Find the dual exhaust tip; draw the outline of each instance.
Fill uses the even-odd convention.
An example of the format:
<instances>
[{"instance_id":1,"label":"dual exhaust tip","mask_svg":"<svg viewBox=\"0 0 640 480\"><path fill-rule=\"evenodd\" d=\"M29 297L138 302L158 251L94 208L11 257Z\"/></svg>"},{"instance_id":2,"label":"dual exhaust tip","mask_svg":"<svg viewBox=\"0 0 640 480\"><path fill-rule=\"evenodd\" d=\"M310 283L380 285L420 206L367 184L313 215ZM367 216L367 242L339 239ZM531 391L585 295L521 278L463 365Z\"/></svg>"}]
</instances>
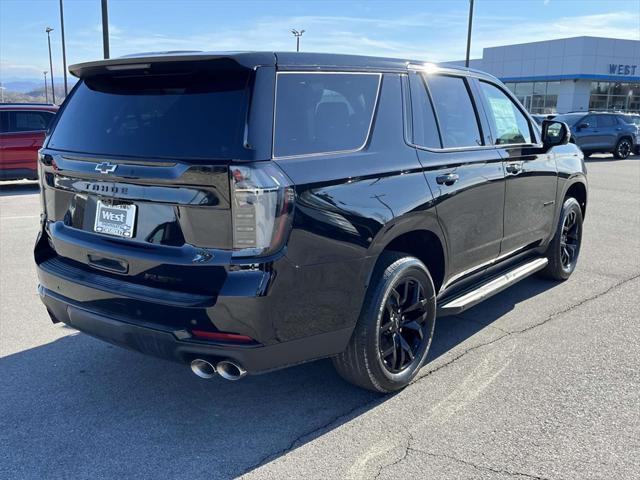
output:
<instances>
[{"instance_id":1,"label":"dual exhaust tip","mask_svg":"<svg viewBox=\"0 0 640 480\"><path fill-rule=\"evenodd\" d=\"M206 379L212 378L217 374L227 380L234 381L239 380L248 374L246 370L236 363L230 360L223 360L214 365L209 361L202 359L194 359L190 365L194 374L201 378Z\"/></svg>"}]
</instances>

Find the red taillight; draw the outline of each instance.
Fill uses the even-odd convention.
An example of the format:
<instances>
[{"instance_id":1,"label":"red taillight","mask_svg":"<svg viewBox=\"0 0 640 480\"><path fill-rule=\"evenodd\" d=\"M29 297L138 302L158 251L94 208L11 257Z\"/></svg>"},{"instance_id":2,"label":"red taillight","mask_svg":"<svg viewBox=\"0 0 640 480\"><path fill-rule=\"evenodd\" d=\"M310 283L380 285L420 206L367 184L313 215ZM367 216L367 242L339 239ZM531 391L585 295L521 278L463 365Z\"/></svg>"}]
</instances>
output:
<instances>
[{"instance_id":1,"label":"red taillight","mask_svg":"<svg viewBox=\"0 0 640 480\"><path fill-rule=\"evenodd\" d=\"M255 342L253 338L243 335L228 333L217 332L213 332L198 330L192 330L191 332L194 337L199 338L210 340L219 341L233 342L240 343L251 343Z\"/></svg>"}]
</instances>

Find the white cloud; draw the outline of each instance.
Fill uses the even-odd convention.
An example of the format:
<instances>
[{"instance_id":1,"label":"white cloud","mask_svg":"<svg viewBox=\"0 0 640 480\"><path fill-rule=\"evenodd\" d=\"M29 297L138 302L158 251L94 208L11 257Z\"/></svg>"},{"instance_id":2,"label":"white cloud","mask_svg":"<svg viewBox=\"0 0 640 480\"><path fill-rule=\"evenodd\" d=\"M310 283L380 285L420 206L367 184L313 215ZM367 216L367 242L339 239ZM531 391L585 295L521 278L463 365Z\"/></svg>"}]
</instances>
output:
<instances>
[{"instance_id":1,"label":"white cloud","mask_svg":"<svg viewBox=\"0 0 640 480\"><path fill-rule=\"evenodd\" d=\"M117 34L111 35L111 51L118 55L141 51L182 49L231 50L292 50L295 44L289 32L292 26L307 29L301 43L303 51L315 51L401 57L439 61L463 58L465 45L466 24L460 20L462 13L450 13L443 14L430 14L384 19L344 17L340 16L299 16L283 18L259 18L250 29L224 29L215 33L192 34L178 37L169 35L150 33L133 33L116 29ZM474 57L481 56L482 48L486 47L578 36L598 36L640 40L639 18L636 12L615 12L602 14L562 17L550 22L540 22L536 19L524 19L511 15L478 16L475 20L472 41L472 52ZM426 36L420 32L438 32L437 40L428 40Z\"/></svg>"},{"instance_id":2,"label":"white cloud","mask_svg":"<svg viewBox=\"0 0 640 480\"><path fill-rule=\"evenodd\" d=\"M294 50L295 42L289 28L304 28L306 32L301 41L302 51L374 55L434 61L458 60L464 57L466 37L466 11L461 10L381 18L330 16L261 17L247 23L248 27L220 28L182 35L139 29L126 29L119 25L110 25L111 54L117 56L140 52L189 49L229 51L248 50ZM475 15L472 44L472 57L476 58L482 55L482 48L502 45L578 36L597 36L640 40L639 15L631 10L610 13L561 17L551 21L541 22L536 18L523 18L513 14ZM67 35L67 51L69 64L100 58L102 53L101 26L97 24L73 35ZM2 76L33 76L29 72L41 73L42 68L35 65L25 65L23 60L3 55Z\"/></svg>"}]
</instances>

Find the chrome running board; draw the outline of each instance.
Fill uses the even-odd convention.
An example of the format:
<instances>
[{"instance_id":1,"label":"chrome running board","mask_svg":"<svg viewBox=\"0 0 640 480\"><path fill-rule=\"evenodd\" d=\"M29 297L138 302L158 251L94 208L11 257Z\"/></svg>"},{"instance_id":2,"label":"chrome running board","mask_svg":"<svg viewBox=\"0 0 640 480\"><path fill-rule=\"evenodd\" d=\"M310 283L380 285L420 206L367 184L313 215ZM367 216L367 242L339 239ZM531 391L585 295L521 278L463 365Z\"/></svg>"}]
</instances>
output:
<instances>
[{"instance_id":1,"label":"chrome running board","mask_svg":"<svg viewBox=\"0 0 640 480\"><path fill-rule=\"evenodd\" d=\"M537 258L514 268L496 277L474 289L466 292L450 300L445 300L445 303L438 307L438 316L451 315L460 313L468 309L486 299L502 291L528 276L544 268L548 263L548 258Z\"/></svg>"}]
</instances>

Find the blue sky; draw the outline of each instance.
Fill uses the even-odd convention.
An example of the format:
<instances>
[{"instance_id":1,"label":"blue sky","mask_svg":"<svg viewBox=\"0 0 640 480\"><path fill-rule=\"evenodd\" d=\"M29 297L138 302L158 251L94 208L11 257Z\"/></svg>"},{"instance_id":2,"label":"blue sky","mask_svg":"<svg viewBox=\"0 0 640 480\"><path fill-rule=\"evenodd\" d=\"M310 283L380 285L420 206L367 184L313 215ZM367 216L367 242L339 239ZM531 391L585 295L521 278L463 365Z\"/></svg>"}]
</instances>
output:
<instances>
[{"instance_id":1,"label":"blue sky","mask_svg":"<svg viewBox=\"0 0 640 480\"><path fill-rule=\"evenodd\" d=\"M290 50L296 47L290 28L306 29L302 41L302 50L392 56L434 61L454 60L464 58L468 0L356 1L340 0L232 1L210 0L110 0L111 57L137 52L177 49L231 50ZM476 0L472 57L480 57L483 47L581 35L602 36L640 40L640 0ZM41 77L48 64L45 26L53 26L52 43L55 72L59 80L62 69L58 0L0 0L0 81ZM64 0L68 64L102 58L100 0Z\"/></svg>"}]
</instances>

